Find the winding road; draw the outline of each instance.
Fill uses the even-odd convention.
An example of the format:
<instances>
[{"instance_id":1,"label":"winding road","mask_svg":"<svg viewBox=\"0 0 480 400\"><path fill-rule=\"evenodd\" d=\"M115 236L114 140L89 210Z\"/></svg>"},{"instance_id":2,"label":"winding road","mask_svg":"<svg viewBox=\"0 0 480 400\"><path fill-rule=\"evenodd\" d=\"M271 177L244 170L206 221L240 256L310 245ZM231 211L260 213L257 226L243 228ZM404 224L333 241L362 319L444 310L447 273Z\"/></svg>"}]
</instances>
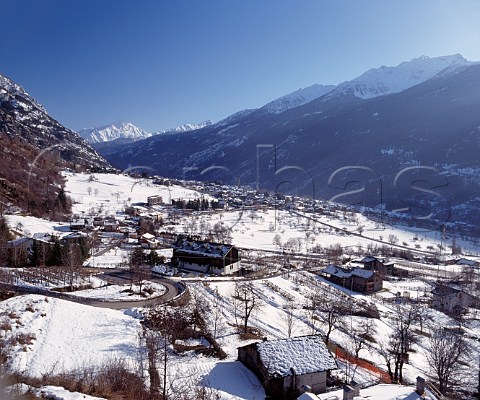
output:
<instances>
[{"instance_id":1,"label":"winding road","mask_svg":"<svg viewBox=\"0 0 480 400\"><path fill-rule=\"evenodd\" d=\"M47 289L12 285L0 283L0 289L2 289L20 294L38 294L70 301L91 306L118 310L139 307L150 307L163 304L167 304L179 296L185 293L186 289L185 285L166 278L161 277L151 276L149 280L160 284L166 288L166 292L159 296L143 300L123 301L112 301L81 297L76 296L72 296L67 293L52 291ZM100 276L109 283L120 283L124 284L126 280L130 281L130 276L127 270L106 270Z\"/></svg>"}]
</instances>

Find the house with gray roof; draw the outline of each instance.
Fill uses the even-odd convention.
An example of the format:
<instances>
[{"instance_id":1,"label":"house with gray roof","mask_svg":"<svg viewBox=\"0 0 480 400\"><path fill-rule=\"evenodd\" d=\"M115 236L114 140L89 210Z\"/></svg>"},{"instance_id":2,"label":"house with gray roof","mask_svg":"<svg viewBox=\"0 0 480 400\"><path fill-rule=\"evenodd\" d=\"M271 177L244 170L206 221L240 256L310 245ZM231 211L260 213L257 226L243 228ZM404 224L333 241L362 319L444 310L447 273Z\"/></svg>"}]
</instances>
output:
<instances>
[{"instance_id":1,"label":"house with gray roof","mask_svg":"<svg viewBox=\"0 0 480 400\"><path fill-rule=\"evenodd\" d=\"M322 276L331 282L351 290L354 291L366 294L370 294L381 290L383 285L383 280L380 274L375 271L357 267L349 268L344 268L331 264L321 271Z\"/></svg>"},{"instance_id":2,"label":"house with gray roof","mask_svg":"<svg viewBox=\"0 0 480 400\"><path fill-rule=\"evenodd\" d=\"M331 371L338 368L334 358L319 335L311 335L277 340L266 340L243 346L238 348L238 360L255 373L262 383L269 398L280 399L288 399L295 398L302 392L302 388L308 386L312 393L322 393L326 391L327 383L327 377Z\"/></svg>"},{"instance_id":3,"label":"house with gray roof","mask_svg":"<svg viewBox=\"0 0 480 400\"><path fill-rule=\"evenodd\" d=\"M458 314L463 312L466 308L470 306L471 302L471 296L459 289L444 285L437 285L432 291L432 302L431 306L435 309L446 313L453 314Z\"/></svg>"}]
</instances>

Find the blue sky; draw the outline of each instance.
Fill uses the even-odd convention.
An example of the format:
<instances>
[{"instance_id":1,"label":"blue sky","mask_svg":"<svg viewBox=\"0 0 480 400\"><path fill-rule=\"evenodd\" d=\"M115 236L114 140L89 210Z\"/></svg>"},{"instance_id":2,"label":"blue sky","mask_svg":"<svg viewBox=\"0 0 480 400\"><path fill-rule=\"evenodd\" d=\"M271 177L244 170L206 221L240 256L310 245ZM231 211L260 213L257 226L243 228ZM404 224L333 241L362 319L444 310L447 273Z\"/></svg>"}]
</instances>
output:
<instances>
[{"instance_id":1,"label":"blue sky","mask_svg":"<svg viewBox=\"0 0 480 400\"><path fill-rule=\"evenodd\" d=\"M480 60L480 1L474 0L290 0L145 1L103 0L0 0L0 72L20 84L63 124L72 129L101 125L120 119L132 122L147 130L153 131L209 119L215 122L241 109L258 107L289 92L317 83L334 84L354 78L372 67L396 65L421 55L434 56L460 53L469 60Z\"/></svg>"}]
</instances>

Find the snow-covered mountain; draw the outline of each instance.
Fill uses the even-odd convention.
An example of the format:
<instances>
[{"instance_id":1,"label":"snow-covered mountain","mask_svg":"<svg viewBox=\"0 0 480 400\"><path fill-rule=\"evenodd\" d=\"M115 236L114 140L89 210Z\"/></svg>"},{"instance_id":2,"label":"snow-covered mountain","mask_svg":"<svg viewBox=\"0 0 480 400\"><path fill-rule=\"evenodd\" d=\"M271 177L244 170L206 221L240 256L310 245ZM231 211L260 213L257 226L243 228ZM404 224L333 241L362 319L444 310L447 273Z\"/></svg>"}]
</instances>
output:
<instances>
[{"instance_id":1,"label":"snow-covered mountain","mask_svg":"<svg viewBox=\"0 0 480 400\"><path fill-rule=\"evenodd\" d=\"M462 69L466 67L474 64L474 62L469 61L459 54L446 56L432 57L422 56L407 62L402 62L398 66L390 67L383 66L371 69L358 77L350 81L343 82L325 98L328 99L341 96L349 95L364 99L374 98L375 97L394 93L398 93L428 80L445 70L451 73L458 69Z\"/></svg>"},{"instance_id":2,"label":"snow-covered mountain","mask_svg":"<svg viewBox=\"0 0 480 400\"><path fill-rule=\"evenodd\" d=\"M265 105L260 109L272 114L278 114L292 108L300 106L325 95L337 87L333 85L325 85L315 84L306 88L301 88L291 93L281 97Z\"/></svg>"},{"instance_id":3,"label":"snow-covered mountain","mask_svg":"<svg viewBox=\"0 0 480 400\"><path fill-rule=\"evenodd\" d=\"M119 139L129 139L131 142L144 139L153 135L152 133L145 131L129 122L121 121L116 121L112 123L104 126L81 129L78 134L90 143L96 143L107 142Z\"/></svg>"},{"instance_id":4,"label":"snow-covered mountain","mask_svg":"<svg viewBox=\"0 0 480 400\"><path fill-rule=\"evenodd\" d=\"M122 144L135 142L141 140L157 135L168 133L179 133L192 131L212 125L212 122L208 120L200 123L201 124L186 124L173 128L162 130L152 133L144 130L129 122L121 121L116 121L104 126L88 128L85 128L78 131L79 135L90 143L96 145L109 142L115 142L115 144ZM100 146L99 148L104 148L104 146Z\"/></svg>"},{"instance_id":5,"label":"snow-covered mountain","mask_svg":"<svg viewBox=\"0 0 480 400\"><path fill-rule=\"evenodd\" d=\"M53 146L63 160L69 162L73 162L79 165L100 168L109 167L108 163L95 152L84 140L80 138L71 130L66 128L48 114L45 108L33 98L19 85L12 80L0 74L0 131L13 140L26 140L30 146L33 146L34 150L41 151Z\"/></svg>"},{"instance_id":6,"label":"snow-covered mountain","mask_svg":"<svg viewBox=\"0 0 480 400\"><path fill-rule=\"evenodd\" d=\"M36 109L40 112L46 113L45 108L36 101L36 100L29 96L23 88L10 79L0 74L0 102L5 102L9 101L14 107L25 107L27 102L31 103L31 111ZM26 100L21 102L20 99Z\"/></svg>"},{"instance_id":7,"label":"snow-covered mountain","mask_svg":"<svg viewBox=\"0 0 480 400\"><path fill-rule=\"evenodd\" d=\"M193 131L195 130L204 128L208 126L212 125L212 123L209 119L198 124L184 124L180 126L173 128L168 129L159 131L154 134L176 133L181 133Z\"/></svg>"},{"instance_id":8,"label":"snow-covered mountain","mask_svg":"<svg viewBox=\"0 0 480 400\"><path fill-rule=\"evenodd\" d=\"M365 166L382 176L382 200L388 209L394 209L402 195L413 196L408 186L400 188L393 185L395 175L407 167L419 165L435 166L440 172L444 167L450 183L444 194L451 204L462 204L463 210L458 209L452 218L480 227L480 220L470 193L478 193L480 181L464 171L478 171L478 140L480 121L478 106L480 102L480 64L467 61L459 55L433 58L421 57L394 67L382 67L370 70L358 78L342 84L331 92L304 104L278 113L269 113L260 109L239 112L213 125L189 134L158 135L140 142L118 147L113 153L103 155L113 164L122 169L135 164L150 166L164 176L185 177L185 171L189 171L188 179L212 180L235 179L274 190L283 182L292 182L296 189L308 191L312 184L301 176L295 176L297 165L315 181L316 194L328 198L338 193L328 183L332 173L349 165ZM367 200L373 207L379 204L378 191L371 188ZM212 165L225 167L214 171L208 169ZM199 172L209 170L212 177ZM441 204L437 210L447 210ZM439 187L447 187L441 180ZM268 144L260 149L259 144ZM422 202L430 201L421 197Z\"/></svg>"},{"instance_id":9,"label":"snow-covered mountain","mask_svg":"<svg viewBox=\"0 0 480 400\"><path fill-rule=\"evenodd\" d=\"M48 114L46 110L19 85L7 77L0 75L0 196L3 202L23 209L37 216L61 218L69 211L69 204L62 189L63 179L59 172L63 168L70 168L78 171L85 170L95 171L111 169L110 165L92 149L88 143L74 132L62 125Z\"/></svg>"}]
</instances>

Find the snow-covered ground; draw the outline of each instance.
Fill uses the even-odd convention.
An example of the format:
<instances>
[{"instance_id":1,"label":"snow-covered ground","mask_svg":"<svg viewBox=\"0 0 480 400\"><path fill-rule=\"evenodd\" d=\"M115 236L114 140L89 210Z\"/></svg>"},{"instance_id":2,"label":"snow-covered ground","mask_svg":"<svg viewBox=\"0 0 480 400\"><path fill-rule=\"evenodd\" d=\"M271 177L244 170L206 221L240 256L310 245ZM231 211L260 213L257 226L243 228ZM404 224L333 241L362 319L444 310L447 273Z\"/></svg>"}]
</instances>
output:
<instances>
[{"instance_id":1,"label":"snow-covered ground","mask_svg":"<svg viewBox=\"0 0 480 400\"><path fill-rule=\"evenodd\" d=\"M129 315L134 313L96 308L41 296L28 295L13 298L0 303L1 320L11 320L12 330L0 330L0 335L22 339L12 347L10 366L16 370L38 376L47 373L71 370L83 365L98 365L112 357L122 357L134 363L138 350L139 321ZM447 245L440 232L412 232L400 226L380 226L360 214L327 216L315 215L316 221L309 219L313 215L299 216L286 211L264 210L255 211L245 210L194 214L169 227L173 231L207 234L201 230L219 223L229 228L233 244L250 249L295 253L314 253L315 246L329 247L339 244L347 252L361 248L367 253L369 246L382 245L378 240L387 243L391 235L396 237L397 243L408 248L429 251L442 244ZM218 325L217 340L227 354L227 358L221 361L191 352L176 357L173 364L175 373L193 376L195 381L219 390L222 399L263 399L265 394L258 379L236 359L238 347L252 342L240 338L232 324L242 323L240 313L232 298L235 282L206 279L201 283L188 283L191 295L204 303L208 328ZM313 324L304 307L309 296L315 289L310 283L333 286L312 274L292 270L290 274L252 282L263 306L253 313L249 323L269 339L287 338L289 331L294 336L325 332L326 326L320 319ZM201 193L181 187L149 186L145 180L138 181L124 175L96 174L92 181L89 175L67 173L67 190L74 200L74 212L80 214L92 211L110 215L123 210L126 204L146 201L147 196L158 194L166 198L198 198ZM350 294L354 300L374 303L380 312L381 318L374 321L376 343L362 350L360 356L385 368L385 362L378 352L380 344L386 342L392 330L392 319L403 298L418 299L429 295L431 288L427 282L417 279L384 282L384 290L374 296L366 296L340 289L344 293ZM7 217L11 226L20 232L62 234L68 233L68 225L19 215L12 215ZM424 376L428 369L425 353L428 338L422 335L404 370L404 377L412 383L418 374ZM128 252L122 249L114 249L90 261L97 267L114 267L123 264ZM75 293L85 296L122 299L120 285ZM431 325L456 327L458 323L440 312L429 309L426 313ZM480 337L480 318L472 311L465 323L465 331L473 338ZM343 329L334 329L330 338L339 344L348 345L348 336ZM343 323L348 328L363 326L367 320L362 317L345 317ZM359 369L355 379L365 382L373 378L369 372ZM470 243L458 240L456 244L473 253L478 253L478 249ZM361 236L345 234L335 228L358 233L361 226ZM337 375L342 376L346 367L340 360ZM438 266L424 264L420 266L437 270ZM293 320L289 328L288 312L292 312ZM170 256L172 250L165 250L163 255ZM409 396L407 392L395 396ZM194 343L188 339L185 344Z\"/></svg>"},{"instance_id":2,"label":"snow-covered ground","mask_svg":"<svg viewBox=\"0 0 480 400\"><path fill-rule=\"evenodd\" d=\"M9 364L16 370L38 376L47 372L71 370L83 365L97 365L110 358L118 356L131 360L133 367L138 348L139 321L129 316L135 313L100 309L41 296L28 295L10 299L1 303L2 320L11 320L12 330L1 331L2 336L15 337L22 332L27 338L12 348L12 358ZM234 282L212 282L189 283L190 295L202 303L206 313L207 330L212 331L216 319L218 327L216 333L217 340L227 354L227 358L221 361L214 358L196 354L193 350L173 357L170 373L172 377L187 376L198 384L203 384L219 391L222 399L263 399L265 394L258 379L237 360L237 348L253 341L242 340L233 324L242 324L241 312L233 301ZM326 285L323 280L305 272L291 272L289 276L281 276L252 282L262 306L252 314L249 324L261 331L260 335L270 340L286 338L289 330L288 311L294 315L290 328L292 336L298 336L326 332L325 322L317 320L314 327L305 307L308 298L318 285ZM386 342L392 330L392 318L398 307L397 303L384 302L380 296L365 296L357 293L352 297L356 301L374 302L380 311L381 319L373 319L376 342L361 350L360 357L370 360L385 369L385 362L378 352L380 344ZM425 354L428 337L420 335L418 344L414 345L409 362L404 368L404 378L413 383L418 375L424 376L428 370ZM345 330L336 327L331 334L331 340L343 345L348 345L348 330L366 324L367 318L346 316L342 319ZM409 292L412 299L425 293L425 284L421 281L387 282L386 287L389 292ZM427 308L428 315L424 318L437 326L456 327L458 323L444 314ZM368 382L377 377L359 367L354 378L360 382ZM467 324L469 334L480 335L478 319L476 323ZM206 344L205 340L189 339L178 343L185 345ZM347 365L338 359L339 370L334 373L344 377ZM398 397L412 392L410 387L395 392ZM309 284L317 280L317 286Z\"/></svg>"},{"instance_id":3,"label":"snow-covered ground","mask_svg":"<svg viewBox=\"0 0 480 400\"><path fill-rule=\"evenodd\" d=\"M346 254L360 248L367 252L375 247L392 246L389 240L395 240L395 244L402 246L406 249L417 250L432 253L441 245L447 248L444 254L449 254L448 243L439 232L411 232L406 227L379 225L361 214L355 214L346 221L340 213L336 218L313 214L297 215L285 210L277 210L269 209L254 211L248 210L215 212L215 213L199 213L182 219L180 225L174 225L170 228L179 233L189 232L193 229L195 233L206 235L208 229L220 224L227 229L232 239L232 243L240 247L271 251L285 251L295 253L311 253L317 245L324 248L337 245L341 245ZM456 243L463 249L474 254L478 257L479 248L471 242L459 240ZM356 235L351 235L343 231L351 232ZM362 235L358 236L360 227Z\"/></svg>"},{"instance_id":4,"label":"snow-covered ground","mask_svg":"<svg viewBox=\"0 0 480 400\"><path fill-rule=\"evenodd\" d=\"M34 377L78 369L83 366L95 366L114 359L117 357L134 362L138 344L138 333L140 329L140 321L121 311L93 307L53 298L36 295L25 295L6 300L0 303L1 322L10 322L11 330L0 331L1 335L11 339L12 346L10 350L11 358L8 364L14 370Z\"/></svg>"},{"instance_id":5,"label":"snow-covered ground","mask_svg":"<svg viewBox=\"0 0 480 400\"><path fill-rule=\"evenodd\" d=\"M161 284L153 282L147 282L141 286L142 294L140 294L140 286L137 284L129 285L131 284L119 285L110 285L92 289L81 290L69 293L71 295L86 298L100 299L112 301L130 301L143 300L160 296L166 292L166 288Z\"/></svg>"},{"instance_id":6,"label":"snow-covered ground","mask_svg":"<svg viewBox=\"0 0 480 400\"><path fill-rule=\"evenodd\" d=\"M360 392L361 397L357 399L386 400L429 400L433 398L429 397L422 397L415 393L415 387L409 386L393 385L382 384L363 389ZM319 395L318 398L321 400L331 400L343 398L343 390L339 390ZM308 399L300 399L304 400Z\"/></svg>"},{"instance_id":7,"label":"snow-covered ground","mask_svg":"<svg viewBox=\"0 0 480 400\"><path fill-rule=\"evenodd\" d=\"M94 213L98 215L114 215L118 211L124 211L125 207L133 203L146 203L148 196L161 195L166 203L171 203L171 199L197 199L201 197L199 192L179 186L166 186L153 184L151 180L147 179L137 179L121 174L95 174L91 175L66 172L64 174L66 181L65 192L73 199L73 213L78 215ZM209 196L203 196L209 200Z\"/></svg>"}]
</instances>

